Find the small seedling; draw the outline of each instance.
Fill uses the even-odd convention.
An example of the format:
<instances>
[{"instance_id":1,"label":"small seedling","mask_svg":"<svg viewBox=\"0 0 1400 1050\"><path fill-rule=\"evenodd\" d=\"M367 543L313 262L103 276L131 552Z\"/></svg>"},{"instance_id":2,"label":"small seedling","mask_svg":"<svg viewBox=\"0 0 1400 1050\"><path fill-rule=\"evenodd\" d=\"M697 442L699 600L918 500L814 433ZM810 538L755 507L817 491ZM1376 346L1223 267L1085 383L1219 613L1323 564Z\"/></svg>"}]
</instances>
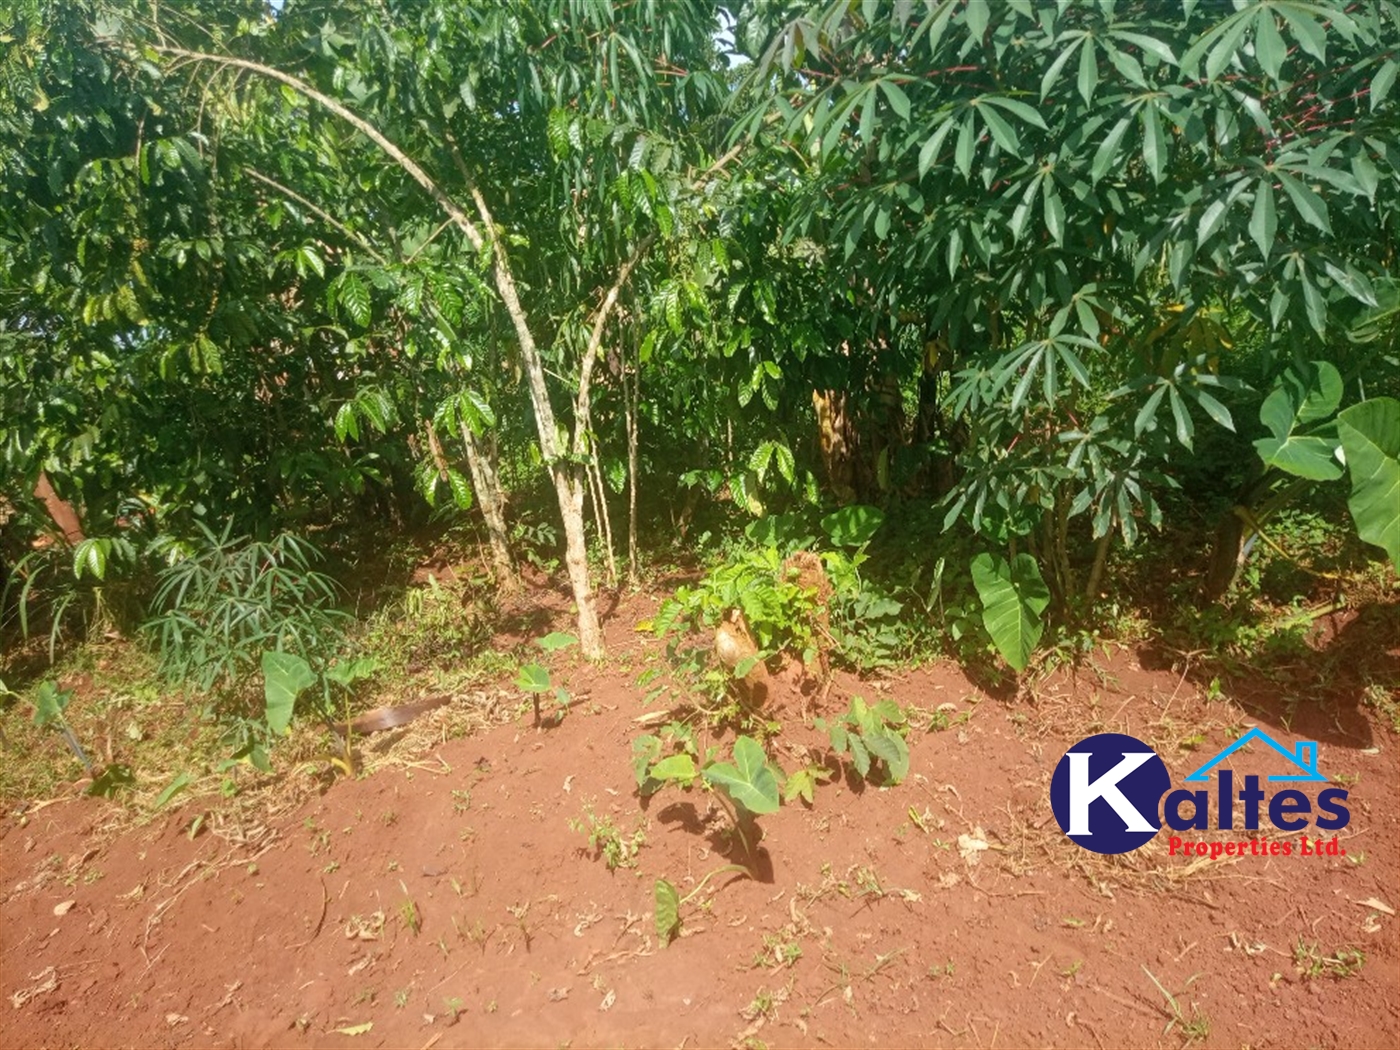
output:
<instances>
[{"instance_id":1,"label":"small seedling","mask_svg":"<svg viewBox=\"0 0 1400 1050\"><path fill-rule=\"evenodd\" d=\"M849 710L831 722L818 717L814 723L817 730L828 734L834 751L841 755L849 754L852 766L861 778L870 778L873 768L882 771L882 782L896 785L907 776L909 768L909 750L904 738L908 723L906 714L894 701L886 699L869 706L861 697L854 697Z\"/></svg>"},{"instance_id":2,"label":"small seedling","mask_svg":"<svg viewBox=\"0 0 1400 1050\"><path fill-rule=\"evenodd\" d=\"M1188 1019L1182 1010L1179 1000L1180 993L1174 996L1158 980L1144 964L1143 969L1153 984L1165 998L1167 1006L1163 1009L1169 1019L1163 1030L1163 1035L1169 1034L1174 1028L1179 1030L1184 1041L1182 1046L1189 1047L1198 1042L1204 1041L1209 1035L1210 1029L1209 1018L1199 1012L1197 1004L1191 1003L1191 1015ZM1188 978L1183 988L1183 992L1202 975L1198 973Z\"/></svg>"},{"instance_id":3,"label":"small seedling","mask_svg":"<svg viewBox=\"0 0 1400 1050\"><path fill-rule=\"evenodd\" d=\"M593 850L595 858L601 857L610 871L623 867L634 867L639 852L646 841L645 827L639 827L630 838L625 838L608 815L597 816L590 805L586 805L582 817L569 819L569 825L573 831L587 836L589 847Z\"/></svg>"},{"instance_id":4,"label":"small seedling","mask_svg":"<svg viewBox=\"0 0 1400 1050\"><path fill-rule=\"evenodd\" d=\"M403 926L417 936L421 929L421 915L415 902L410 898L406 897L399 906L399 915Z\"/></svg>"},{"instance_id":5,"label":"small seedling","mask_svg":"<svg viewBox=\"0 0 1400 1050\"><path fill-rule=\"evenodd\" d=\"M459 997L454 996L450 997L444 997L444 1004L448 1012L450 1019L449 1024L456 1024L464 1007L463 1000Z\"/></svg>"},{"instance_id":6,"label":"small seedling","mask_svg":"<svg viewBox=\"0 0 1400 1050\"><path fill-rule=\"evenodd\" d=\"M790 940L776 934L765 934L763 940L763 948L755 954L753 967L766 967L772 969L780 969L792 966L803 954L800 944L794 939Z\"/></svg>"},{"instance_id":7,"label":"small seedling","mask_svg":"<svg viewBox=\"0 0 1400 1050\"><path fill-rule=\"evenodd\" d=\"M1337 949L1330 955L1325 954L1319 942L1306 942L1300 937L1295 945L1293 956L1296 968L1305 979L1314 980L1323 977L1341 979L1356 975L1365 963L1365 954L1356 948L1344 947Z\"/></svg>"},{"instance_id":8,"label":"small seedling","mask_svg":"<svg viewBox=\"0 0 1400 1050\"><path fill-rule=\"evenodd\" d=\"M704 876L697 886L683 898L679 896L675 886L666 879L658 878L654 886L654 915L656 932L664 947L679 933L681 925L680 908L701 893L713 877L729 872L733 872L744 877L751 877L749 871L741 865L731 864L718 868Z\"/></svg>"}]
</instances>

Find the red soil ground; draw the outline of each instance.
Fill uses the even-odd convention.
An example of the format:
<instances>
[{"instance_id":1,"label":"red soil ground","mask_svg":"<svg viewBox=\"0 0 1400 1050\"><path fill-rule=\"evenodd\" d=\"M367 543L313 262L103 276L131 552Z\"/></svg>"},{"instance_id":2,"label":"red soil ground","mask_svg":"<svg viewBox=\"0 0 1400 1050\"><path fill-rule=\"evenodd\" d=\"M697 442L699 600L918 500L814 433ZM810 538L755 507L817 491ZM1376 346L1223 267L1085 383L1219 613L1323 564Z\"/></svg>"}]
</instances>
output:
<instances>
[{"instance_id":1,"label":"red soil ground","mask_svg":"<svg viewBox=\"0 0 1400 1050\"><path fill-rule=\"evenodd\" d=\"M911 775L891 789L845 779L818 787L814 806L793 804L762 820L753 879L715 879L683 909L684 935L662 948L652 922L654 878L668 877L683 895L721 864L723 818L702 792L665 791L642 805L628 763L643 699L635 676L655 644L631 630L648 604L626 606L608 625L613 657L603 670L576 664L559 675L580 700L557 728L535 729L529 715L328 789L269 821L187 836L195 805L113 834L111 803L80 797L6 816L0 826L1 1046L336 1046L779 1045L1367 1047L1396 1045L1399 1037L1400 774L1395 735L1350 695L1286 697L1268 681L1209 700L1201 686L1150 653L1098 654L1075 675L1058 675L1018 702L994 699L947 665L874 684L839 675L825 706L838 709L855 692L956 717L949 729L910 732ZM1115 730L1153 741L1178 779L1254 723L1283 743L1318 739L1322 772L1349 785L1352 819L1338 840L1347 855L1299 856L1299 835L1268 835L1294 847L1291 857L1172 858L1165 835L1120 859L1094 856L1065 839L1049 810L1048 781L1065 748L1089 732ZM636 867L609 872L569 823L589 805L627 834L645 829ZM790 674L773 695L787 730L775 754L791 770L797 745L818 745L816 732L799 726ZM1238 774L1276 772L1277 755L1256 745L1233 763ZM1241 841L1247 832L1208 832L1204 840Z\"/></svg>"}]
</instances>

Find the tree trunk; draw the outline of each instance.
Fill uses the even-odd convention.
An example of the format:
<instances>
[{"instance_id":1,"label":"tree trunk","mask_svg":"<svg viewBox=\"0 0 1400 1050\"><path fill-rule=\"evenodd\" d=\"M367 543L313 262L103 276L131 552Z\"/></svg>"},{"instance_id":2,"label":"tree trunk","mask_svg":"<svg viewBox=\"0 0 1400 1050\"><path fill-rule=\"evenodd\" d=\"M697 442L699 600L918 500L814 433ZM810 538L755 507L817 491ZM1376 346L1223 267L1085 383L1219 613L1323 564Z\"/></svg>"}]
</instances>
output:
<instances>
[{"instance_id":1,"label":"tree trunk","mask_svg":"<svg viewBox=\"0 0 1400 1050\"><path fill-rule=\"evenodd\" d=\"M54 489L45 472L41 471L34 490L34 495L43 502L47 511L69 545L76 545L85 541L85 537L79 517L72 504L60 497Z\"/></svg>"},{"instance_id":2,"label":"tree trunk","mask_svg":"<svg viewBox=\"0 0 1400 1050\"><path fill-rule=\"evenodd\" d=\"M1113 535L1112 527L1096 542L1095 554L1085 591L1085 598L1091 604L1097 600L1100 585Z\"/></svg>"},{"instance_id":3,"label":"tree trunk","mask_svg":"<svg viewBox=\"0 0 1400 1050\"><path fill-rule=\"evenodd\" d=\"M466 423L461 422L461 431L473 484L487 529L494 573L498 587L508 592L516 591L519 582L511 556L504 513L504 500L494 458L472 432Z\"/></svg>"},{"instance_id":4,"label":"tree trunk","mask_svg":"<svg viewBox=\"0 0 1400 1050\"><path fill-rule=\"evenodd\" d=\"M639 355L629 389L625 367L622 376L626 421L628 464L628 493L629 505L628 528L628 583L635 587L639 580L637 539L638 427L639 393L641 363Z\"/></svg>"},{"instance_id":5,"label":"tree trunk","mask_svg":"<svg viewBox=\"0 0 1400 1050\"><path fill-rule=\"evenodd\" d=\"M590 482L593 492L595 517L597 521L609 575L609 586L616 587L619 578L614 550L610 514L606 499L606 492L599 463L595 457L589 469Z\"/></svg>"},{"instance_id":6,"label":"tree trunk","mask_svg":"<svg viewBox=\"0 0 1400 1050\"><path fill-rule=\"evenodd\" d=\"M477 251L489 245L494 259L494 282L518 339L537 426L541 452L555 483L566 540L569 567L577 613L581 649L588 658L600 658L605 652L587 568L581 486L575 470L560 458L563 452L546 384L542 358L521 303L509 259L494 218L479 188L467 178L469 192L481 223L480 229L463 208L417 163L364 118L301 79L277 69L250 60L153 44L154 51L179 58L213 64L217 67L244 69L284 84L311 99L365 135L434 199ZM578 402L587 416L587 386L602 328L623 284L640 256L640 252L625 265L597 314L593 338L581 372ZM579 429L587 425L584 419L577 419L575 437L577 446Z\"/></svg>"},{"instance_id":7,"label":"tree trunk","mask_svg":"<svg viewBox=\"0 0 1400 1050\"><path fill-rule=\"evenodd\" d=\"M1233 509L1222 517L1217 527L1204 586L1204 594L1207 601L1218 601L1228 593L1237 578L1242 562L1241 555L1245 529L1243 518Z\"/></svg>"}]
</instances>

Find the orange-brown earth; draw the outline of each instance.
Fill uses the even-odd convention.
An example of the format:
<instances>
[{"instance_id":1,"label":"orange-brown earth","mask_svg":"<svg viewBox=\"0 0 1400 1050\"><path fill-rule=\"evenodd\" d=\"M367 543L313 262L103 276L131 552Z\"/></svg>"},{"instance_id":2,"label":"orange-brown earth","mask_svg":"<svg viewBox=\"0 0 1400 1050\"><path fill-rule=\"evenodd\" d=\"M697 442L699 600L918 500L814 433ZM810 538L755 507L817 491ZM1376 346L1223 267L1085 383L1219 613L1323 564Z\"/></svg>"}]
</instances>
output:
<instances>
[{"instance_id":1,"label":"orange-brown earth","mask_svg":"<svg viewBox=\"0 0 1400 1050\"><path fill-rule=\"evenodd\" d=\"M608 625L613 658L602 668L555 660L577 701L557 728L535 728L528 711L478 735L449 741L357 780L340 779L278 817L187 834L200 802L114 833L111 802L76 796L5 815L0 832L0 1045L57 1046L871 1045L990 1046L1395 1046L1400 1035L1400 884L1400 739L1346 688L1315 694L1275 682L1233 682L1212 698L1184 667L1149 651L1098 653L1076 672L1055 674L1019 700L992 698L947 664L872 683L839 674L824 706L832 711L857 692L952 717L948 728L910 731L911 775L888 789L844 778L762 820L750 879L719 876L683 908L683 936L663 948L653 927L653 880L665 876L685 894L723 863L724 819L702 792L664 791L645 804L637 797L629 758L644 700L635 676L656 644L631 629L655 604L644 598L622 606ZM1121 859L1093 856L1064 838L1048 806L1048 779L1067 746L1091 731L1118 730L1155 743L1178 779L1254 723L1285 744L1318 739L1321 770L1349 787L1352 821L1338 839L1346 855L1301 856L1299 835L1267 835L1294 848L1291 857L1172 858L1166 835ZM570 824L588 809L646 837L633 867L609 871ZM820 749L816 731L799 725L794 672L775 677L771 700L786 728L775 754L791 770L801 745ZM1235 759L1237 773L1277 771L1257 745ZM1240 842L1247 832L1209 832L1199 839Z\"/></svg>"}]
</instances>

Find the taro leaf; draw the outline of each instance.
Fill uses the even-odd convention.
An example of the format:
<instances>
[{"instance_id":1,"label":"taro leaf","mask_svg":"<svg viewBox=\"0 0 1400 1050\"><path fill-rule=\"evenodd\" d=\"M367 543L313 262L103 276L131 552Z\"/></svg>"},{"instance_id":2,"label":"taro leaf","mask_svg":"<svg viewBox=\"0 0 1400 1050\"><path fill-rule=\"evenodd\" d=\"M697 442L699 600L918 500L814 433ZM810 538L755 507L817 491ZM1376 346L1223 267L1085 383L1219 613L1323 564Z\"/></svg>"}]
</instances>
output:
<instances>
[{"instance_id":1,"label":"taro leaf","mask_svg":"<svg viewBox=\"0 0 1400 1050\"><path fill-rule=\"evenodd\" d=\"M294 654L274 651L264 651L261 662L263 672L266 706L266 722L274 734L282 735L288 732L296 701L300 694L315 683L316 677L307 662L301 657Z\"/></svg>"},{"instance_id":2,"label":"taro leaf","mask_svg":"<svg viewBox=\"0 0 1400 1050\"><path fill-rule=\"evenodd\" d=\"M517 687L528 693L542 693L547 692L551 689L551 685L548 671L543 667L537 664L529 664L521 667L516 682Z\"/></svg>"},{"instance_id":3,"label":"taro leaf","mask_svg":"<svg viewBox=\"0 0 1400 1050\"><path fill-rule=\"evenodd\" d=\"M983 605L983 622L999 652L1015 671L1024 671L1042 634L1044 625L1040 615L1049 604L1050 594L1033 556L1023 553L1009 562L1000 556L984 553L974 558L971 566L973 582Z\"/></svg>"},{"instance_id":4,"label":"taro leaf","mask_svg":"<svg viewBox=\"0 0 1400 1050\"><path fill-rule=\"evenodd\" d=\"M696 768L692 756L685 753L672 755L658 762L649 769L649 778L663 782L667 781L690 782L696 777Z\"/></svg>"},{"instance_id":5,"label":"taro leaf","mask_svg":"<svg viewBox=\"0 0 1400 1050\"><path fill-rule=\"evenodd\" d=\"M667 880L659 878L655 881L654 892L654 907L655 927L657 935L663 946L668 945L678 931L680 923L679 910L679 896L675 887Z\"/></svg>"},{"instance_id":6,"label":"taro leaf","mask_svg":"<svg viewBox=\"0 0 1400 1050\"><path fill-rule=\"evenodd\" d=\"M1350 407L1338 415L1338 431L1351 475L1352 491L1348 504L1361 539L1384 548L1396 567L1400 570L1400 399L1377 397Z\"/></svg>"},{"instance_id":7,"label":"taro leaf","mask_svg":"<svg viewBox=\"0 0 1400 1050\"><path fill-rule=\"evenodd\" d=\"M68 689L60 690L53 681L45 681L38 688L35 695L33 722L36 726L42 727L52 724L63 724L63 712L72 698L74 690Z\"/></svg>"},{"instance_id":8,"label":"taro leaf","mask_svg":"<svg viewBox=\"0 0 1400 1050\"><path fill-rule=\"evenodd\" d=\"M112 798L120 790L136 787L136 779L129 766L117 762L106 767L104 771L94 779L87 789L88 795Z\"/></svg>"},{"instance_id":9,"label":"taro leaf","mask_svg":"<svg viewBox=\"0 0 1400 1050\"><path fill-rule=\"evenodd\" d=\"M182 772L157 796L152 805L153 810L158 810L164 807L172 798L186 787L193 779L189 772Z\"/></svg>"},{"instance_id":10,"label":"taro leaf","mask_svg":"<svg viewBox=\"0 0 1400 1050\"><path fill-rule=\"evenodd\" d=\"M653 794L659 784L648 791L647 788L650 779L649 769L660 757L662 744L659 738L649 733L634 739L632 747L633 752L632 767L637 784L643 795Z\"/></svg>"},{"instance_id":11,"label":"taro leaf","mask_svg":"<svg viewBox=\"0 0 1400 1050\"><path fill-rule=\"evenodd\" d=\"M857 546L868 541L880 527L884 520L884 513L875 507L866 505L852 505L833 512L822 519L821 526L836 546Z\"/></svg>"},{"instance_id":12,"label":"taro leaf","mask_svg":"<svg viewBox=\"0 0 1400 1050\"><path fill-rule=\"evenodd\" d=\"M536 640L536 644L546 652L555 652L569 647L578 643L577 637L571 634L560 632L553 632Z\"/></svg>"},{"instance_id":13,"label":"taro leaf","mask_svg":"<svg viewBox=\"0 0 1400 1050\"><path fill-rule=\"evenodd\" d=\"M349 688L356 682L372 676L380 669L380 663L376 658L362 656L351 659L338 661L326 670L325 677L333 683Z\"/></svg>"},{"instance_id":14,"label":"taro leaf","mask_svg":"<svg viewBox=\"0 0 1400 1050\"><path fill-rule=\"evenodd\" d=\"M704 778L712 785L723 791L738 805L754 815L770 814L778 810L780 803L778 786L761 745L751 737L741 736L736 739L733 753L736 764L716 763L705 769Z\"/></svg>"},{"instance_id":15,"label":"taro leaf","mask_svg":"<svg viewBox=\"0 0 1400 1050\"><path fill-rule=\"evenodd\" d=\"M1273 436L1256 440L1254 444L1265 464L1291 474L1311 480L1332 480L1340 477L1343 471L1334 454L1338 443L1332 438L1315 434L1303 435L1295 433L1296 429L1329 418L1340 403L1343 393L1343 382L1338 370L1327 361L1310 362L1301 374L1292 369L1285 373L1260 407L1260 419Z\"/></svg>"},{"instance_id":16,"label":"taro leaf","mask_svg":"<svg viewBox=\"0 0 1400 1050\"><path fill-rule=\"evenodd\" d=\"M882 728L863 735L864 742L870 753L884 762L889 774L889 783L898 784L907 776L909 768L909 751L906 741L895 732Z\"/></svg>"}]
</instances>

